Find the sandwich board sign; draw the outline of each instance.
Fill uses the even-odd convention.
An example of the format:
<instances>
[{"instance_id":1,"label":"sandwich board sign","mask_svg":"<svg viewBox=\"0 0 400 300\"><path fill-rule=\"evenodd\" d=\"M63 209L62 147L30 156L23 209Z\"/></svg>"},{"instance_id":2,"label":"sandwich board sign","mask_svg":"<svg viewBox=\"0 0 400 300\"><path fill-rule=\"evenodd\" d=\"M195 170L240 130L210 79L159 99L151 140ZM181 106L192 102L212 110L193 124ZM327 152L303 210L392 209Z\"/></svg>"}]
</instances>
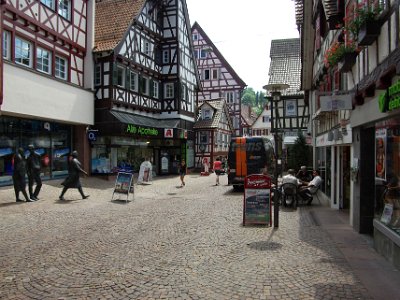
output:
<instances>
[{"instance_id":1,"label":"sandwich board sign","mask_svg":"<svg viewBox=\"0 0 400 300\"><path fill-rule=\"evenodd\" d=\"M133 185L133 173L123 172L118 172L113 193L112 196L112 200L114 200L114 195L115 193L122 194L126 194L127 198L126 197L126 201L127 203L129 197L129 193L133 193L134 192Z\"/></svg>"},{"instance_id":2,"label":"sandwich board sign","mask_svg":"<svg viewBox=\"0 0 400 300\"><path fill-rule=\"evenodd\" d=\"M253 174L245 177L245 187L243 207L243 226L250 224L267 225L272 226L271 209L271 195L270 191L271 187L271 177L261 174Z\"/></svg>"}]
</instances>

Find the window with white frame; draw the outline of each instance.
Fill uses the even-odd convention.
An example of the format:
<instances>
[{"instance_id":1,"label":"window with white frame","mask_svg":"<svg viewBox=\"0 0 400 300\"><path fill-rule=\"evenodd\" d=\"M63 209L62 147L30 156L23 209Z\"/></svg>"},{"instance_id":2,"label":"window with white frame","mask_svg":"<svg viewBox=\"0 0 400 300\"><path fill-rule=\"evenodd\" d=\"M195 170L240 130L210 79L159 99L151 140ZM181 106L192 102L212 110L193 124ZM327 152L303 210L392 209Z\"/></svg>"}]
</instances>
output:
<instances>
[{"instance_id":1,"label":"window with white frame","mask_svg":"<svg viewBox=\"0 0 400 300\"><path fill-rule=\"evenodd\" d=\"M48 7L54 10L55 8L55 0L41 0L39 1Z\"/></svg>"},{"instance_id":2,"label":"window with white frame","mask_svg":"<svg viewBox=\"0 0 400 300\"><path fill-rule=\"evenodd\" d=\"M226 92L225 94L226 102L229 103L233 103L234 101L234 92Z\"/></svg>"},{"instance_id":3,"label":"window with white frame","mask_svg":"<svg viewBox=\"0 0 400 300\"><path fill-rule=\"evenodd\" d=\"M48 74L52 73L51 72L51 52L45 49L38 47L36 50L36 69L41 72Z\"/></svg>"},{"instance_id":4,"label":"window with white frame","mask_svg":"<svg viewBox=\"0 0 400 300\"><path fill-rule=\"evenodd\" d=\"M185 84L182 84L181 87L181 96L182 100L186 100L187 96L186 98L187 91L187 88Z\"/></svg>"},{"instance_id":5,"label":"window with white frame","mask_svg":"<svg viewBox=\"0 0 400 300\"><path fill-rule=\"evenodd\" d=\"M148 40L144 39L142 39L142 45L141 43L142 49L141 48L143 54L144 53L145 55L152 56L153 46Z\"/></svg>"},{"instance_id":6,"label":"window with white frame","mask_svg":"<svg viewBox=\"0 0 400 300\"><path fill-rule=\"evenodd\" d=\"M198 59L199 57L199 52L196 48L194 51L193 49L193 55L195 59Z\"/></svg>"},{"instance_id":7,"label":"window with white frame","mask_svg":"<svg viewBox=\"0 0 400 300\"><path fill-rule=\"evenodd\" d=\"M143 76L141 79L141 93L145 95L149 95L149 83L150 81L148 77Z\"/></svg>"},{"instance_id":8,"label":"window with white frame","mask_svg":"<svg viewBox=\"0 0 400 300\"><path fill-rule=\"evenodd\" d=\"M71 0L58 0L58 14L68 20L70 20L71 16Z\"/></svg>"},{"instance_id":9,"label":"window with white frame","mask_svg":"<svg viewBox=\"0 0 400 300\"><path fill-rule=\"evenodd\" d=\"M262 118L262 122L264 123L266 123L270 122L270 117L266 115L267 116L263 116Z\"/></svg>"},{"instance_id":10,"label":"window with white frame","mask_svg":"<svg viewBox=\"0 0 400 300\"><path fill-rule=\"evenodd\" d=\"M168 50L164 50L163 53L163 63L166 64L170 62L170 51Z\"/></svg>"},{"instance_id":11,"label":"window with white frame","mask_svg":"<svg viewBox=\"0 0 400 300\"><path fill-rule=\"evenodd\" d=\"M198 35L199 34L195 33L192 35L193 41L197 41L198 39Z\"/></svg>"},{"instance_id":12,"label":"window with white frame","mask_svg":"<svg viewBox=\"0 0 400 300\"><path fill-rule=\"evenodd\" d=\"M174 83L165 83L164 88L164 97L168 99L174 98Z\"/></svg>"},{"instance_id":13,"label":"window with white frame","mask_svg":"<svg viewBox=\"0 0 400 300\"><path fill-rule=\"evenodd\" d=\"M101 85L101 64L96 64L94 70L94 85L97 86Z\"/></svg>"},{"instance_id":14,"label":"window with white frame","mask_svg":"<svg viewBox=\"0 0 400 300\"><path fill-rule=\"evenodd\" d=\"M55 58L55 76L60 79L67 80L68 64L67 59L57 56Z\"/></svg>"},{"instance_id":15,"label":"window with white frame","mask_svg":"<svg viewBox=\"0 0 400 300\"><path fill-rule=\"evenodd\" d=\"M157 81L153 81L153 97L157 99L159 98L159 82Z\"/></svg>"},{"instance_id":16,"label":"window with white frame","mask_svg":"<svg viewBox=\"0 0 400 300\"><path fill-rule=\"evenodd\" d=\"M9 60L11 59L10 52L11 47L10 49L11 44L10 42L11 40L11 36L10 32L4 30L3 33L3 37L2 54L4 59Z\"/></svg>"},{"instance_id":17,"label":"window with white frame","mask_svg":"<svg viewBox=\"0 0 400 300\"><path fill-rule=\"evenodd\" d=\"M18 64L23 65L28 67L32 67L32 44L27 41L22 39L16 36L15 41L15 62Z\"/></svg>"},{"instance_id":18,"label":"window with white frame","mask_svg":"<svg viewBox=\"0 0 400 300\"><path fill-rule=\"evenodd\" d=\"M136 72L130 71L129 74L129 90L137 92L138 90L138 74Z\"/></svg>"}]
</instances>

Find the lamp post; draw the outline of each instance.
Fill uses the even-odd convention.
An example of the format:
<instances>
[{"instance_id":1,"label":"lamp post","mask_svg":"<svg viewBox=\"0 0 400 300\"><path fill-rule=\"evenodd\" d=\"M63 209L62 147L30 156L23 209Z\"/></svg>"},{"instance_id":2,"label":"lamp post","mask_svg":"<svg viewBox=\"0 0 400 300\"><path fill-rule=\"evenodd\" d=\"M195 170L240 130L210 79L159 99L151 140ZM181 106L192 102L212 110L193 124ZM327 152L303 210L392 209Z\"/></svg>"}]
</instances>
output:
<instances>
[{"instance_id":1,"label":"lamp post","mask_svg":"<svg viewBox=\"0 0 400 300\"><path fill-rule=\"evenodd\" d=\"M279 116L278 111L278 102L281 101L281 91L285 90L285 89L289 88L289 84L268 84L263 87L266 91L270 92L272 97L271 106L271 132L274 138L275 158L275 165L274 176L273 181L274 179L275 188L278 188L278 144L279 140L278 139L278 135L280 124L278 116ZM277 197L277 193L275 191L274 196L274 227L279 227L279 205ZM275 118L274 115L274 102L276 102L275 109Z\"/></svg>"}]
</instances>

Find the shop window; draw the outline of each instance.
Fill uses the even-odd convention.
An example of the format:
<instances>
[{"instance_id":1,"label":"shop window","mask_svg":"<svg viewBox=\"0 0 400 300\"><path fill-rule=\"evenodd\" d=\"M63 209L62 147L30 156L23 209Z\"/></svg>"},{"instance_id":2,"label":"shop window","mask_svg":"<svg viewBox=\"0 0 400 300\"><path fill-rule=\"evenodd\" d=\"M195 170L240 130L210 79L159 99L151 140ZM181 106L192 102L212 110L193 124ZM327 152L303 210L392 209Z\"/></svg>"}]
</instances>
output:
<instances>
[{"instance_id":1,"label":"shop window","mask_svg":"<svg viewBox=\"0 0 400 300\"><path fill-rule=\"evenodd\" d=\"M376 190L375 190L377 198L376 211L375 210L376 216L380 221L398 234L400 234L400 155L400 121L393 121L391 126L376 127L375 136L375 164Z\"/></svg>"}]
</instances>

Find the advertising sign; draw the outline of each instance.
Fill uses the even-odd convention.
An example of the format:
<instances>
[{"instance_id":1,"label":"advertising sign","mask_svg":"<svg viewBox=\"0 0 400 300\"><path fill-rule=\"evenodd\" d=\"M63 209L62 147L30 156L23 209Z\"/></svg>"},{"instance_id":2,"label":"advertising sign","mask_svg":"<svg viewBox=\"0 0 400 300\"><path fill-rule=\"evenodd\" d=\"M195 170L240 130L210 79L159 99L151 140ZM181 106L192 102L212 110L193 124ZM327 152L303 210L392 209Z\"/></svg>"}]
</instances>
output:
<instances>
[{"instance_id":1,"label":"advertising sign","mask_svg":"<svg viewBox=\"0 0 400 300\"><path fill-rule=\"evenodd\" d=\"M253 224L266 225L272 226L271 209L271 195L270 191L271 187L271 178L268 176L260 174L254 174L246 177L245 180L244 203L243 208L243 225Z\"/></svg>"},{"instance_id":2,"label":"advertising sign","mask_svg":"<svg viewBox=\"0 0 400 300\"><path fill-rule=\"evenodd\" d=\"M115 193L125 194L127 195L126 202L128 201L129 193L133 193L134 192L133 187L133 173L118 172L112 197L112 201Z\"/></svg>"}]
</instances>

